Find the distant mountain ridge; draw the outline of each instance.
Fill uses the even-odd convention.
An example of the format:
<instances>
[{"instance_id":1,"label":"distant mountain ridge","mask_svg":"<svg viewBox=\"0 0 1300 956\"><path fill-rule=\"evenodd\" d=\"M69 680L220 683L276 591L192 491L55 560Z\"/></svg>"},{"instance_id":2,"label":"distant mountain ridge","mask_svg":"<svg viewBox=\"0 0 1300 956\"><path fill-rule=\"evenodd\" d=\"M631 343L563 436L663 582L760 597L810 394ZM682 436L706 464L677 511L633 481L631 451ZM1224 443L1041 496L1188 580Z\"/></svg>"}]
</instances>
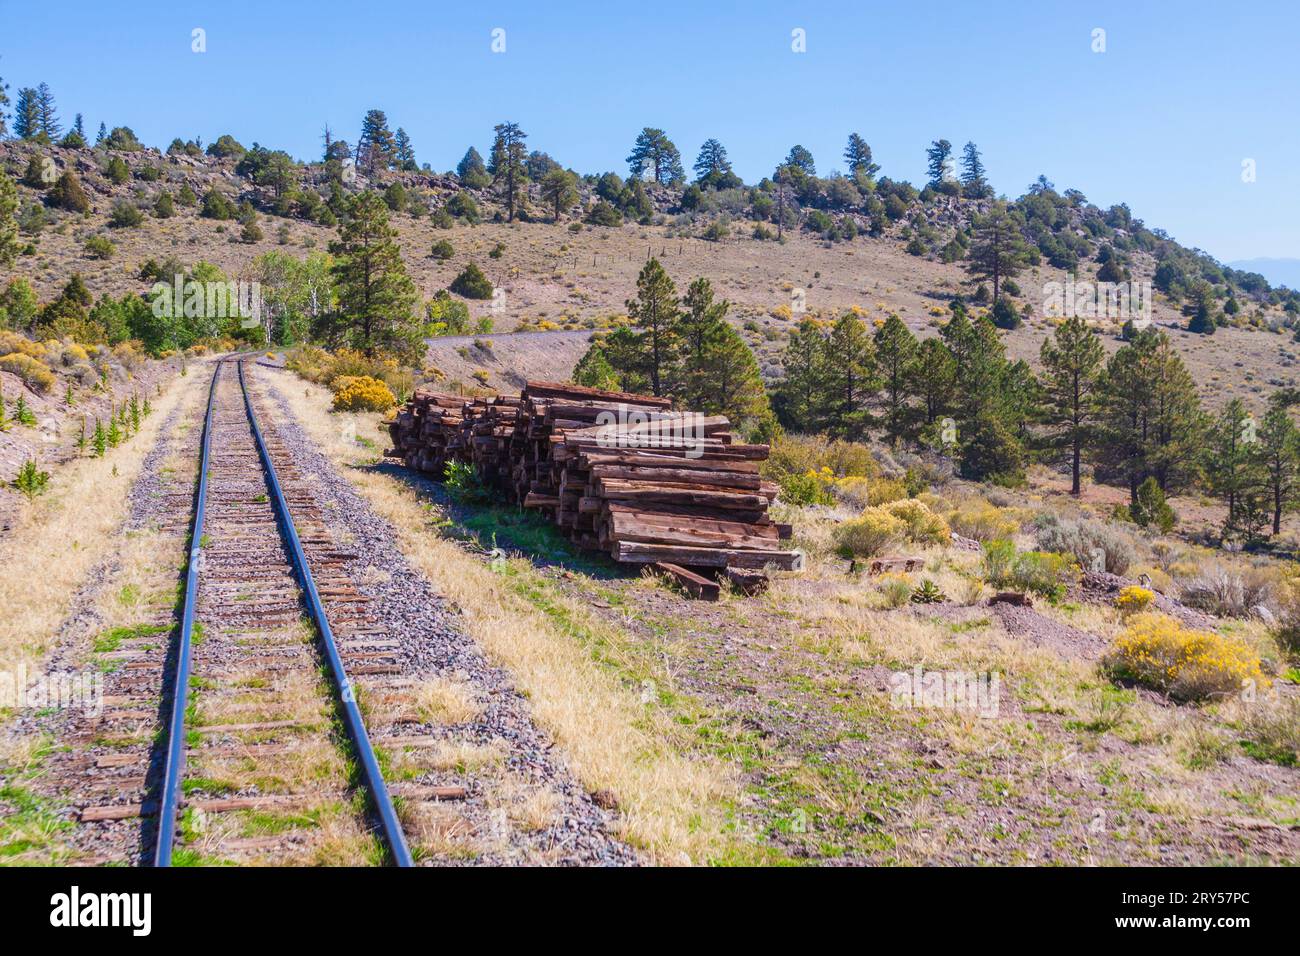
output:
<instances>
[{"instance_id":1,"label":"distant mountain ridge","mask_svg":"<svg viewBox=\"0 0 1300 956\"><path fill-rule=\"evenodd\" d=\"M1257 273L1264 276L1272 286L1284 285L1292 289L1300 289L1300 258L1278 258L1260 257L1252 259L1235 261L1226 264L1232 268L1237 270Z\"/></svg>"}]
</instances>

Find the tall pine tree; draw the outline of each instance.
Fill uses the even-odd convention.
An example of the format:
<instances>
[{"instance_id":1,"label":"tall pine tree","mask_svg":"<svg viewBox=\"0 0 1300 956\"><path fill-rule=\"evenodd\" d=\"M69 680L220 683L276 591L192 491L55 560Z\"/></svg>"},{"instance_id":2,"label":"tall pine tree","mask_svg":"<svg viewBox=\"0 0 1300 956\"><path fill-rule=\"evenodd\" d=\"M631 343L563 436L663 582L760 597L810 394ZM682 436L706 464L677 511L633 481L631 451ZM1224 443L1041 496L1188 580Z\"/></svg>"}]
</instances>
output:
<instances>
[{"instance_id":1,"label":"tall pine tree","mask_svg":"<svg viewBox=\"0 0 1300 956\"><path fill-rule=\"evenodd\" d=\"M1103 369L1104 349L1099 337L1081 317L1074 316L1059 325L1051 338L1045 339L1039 353L1045 370L1043 382L1047 403L1047 420L1055 428L1054 443L1068 451L1071 469L1071 494L1078 496L1081 492L1081 462L1084 450L1091 437L1095 421L1094 394Z\"/></svg>"},{"instance_id":2,"label":"tall pine tree","mask_svg":"<svg viewBox=\"0 0 1300 956\"><path fill-rule=\"evenodd\" d=\"M330 244L329 251L336 259L331 269L337 292L337 307L325 316L325 338L333 344L357 348L372 356L381 350L410 358L418 357L421 344L421 326L415 314L416 287L407 274L397 241L397 232L388 222L388 206L378 192L366 191L349 200L344 218L339 227L339 239Z\"/></svg>"}]
</instances>

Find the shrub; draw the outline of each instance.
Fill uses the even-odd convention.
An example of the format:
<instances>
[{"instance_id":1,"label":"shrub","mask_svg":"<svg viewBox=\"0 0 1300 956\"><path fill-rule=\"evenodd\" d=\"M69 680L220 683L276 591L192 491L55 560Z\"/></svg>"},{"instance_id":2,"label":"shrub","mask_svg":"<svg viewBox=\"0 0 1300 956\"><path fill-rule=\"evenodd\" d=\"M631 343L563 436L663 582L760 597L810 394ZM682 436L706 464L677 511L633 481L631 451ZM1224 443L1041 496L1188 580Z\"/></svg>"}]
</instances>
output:
<instances>
[{"instance_id":1,"label":"shrub","mask_svg":"<svg viewBox=\"0 0 1300 956\"><path fill-rule=\"evenodd\" d=\"M829 486L816 472L810 471L803 474L784 475L778 479L781 500L789 504L801 506L812 505L829 505L835 503Z\"/></svg>"},{"instance_id":2,"label":"shrub","mask_svg":"<svg viewBox=\"0 0 1300 956\"><path fill-rule=\"evenodd\" d=\"M1132 614L1145 612L1154 600L1154 591L1138 586L1128 586L1121 589L1115 600L1115 607L1126 617Z\"/></svg>"},{"instance_id":3,"label":"shrub","mask_svg":"<svg viewBox=\"0 0 1300 956\"><path fill-rule=\"evenodd\" d=\"M847 557L872 557L907 535L908 526L905 521L879 508L870 508L857 518L844 522L835 529L834 539L839 552Z\"/></svg>"},{"instance_id":4,"label":"shrub","mask_svg":"<svg viewBox=\"0 0 1300 956\"><path fill-rule=\"evenodd\" d=\"M1144 528L1151 526L1158 528L1162 533L1169 533L1177 522L1177 516L1166 500L1165 495L1153 477L1149 477L1138 487L1137 502L1129 507L1129 516L1133 522Z\"/></svg>"},{"instance_id":5,"label":"shrub","mask_svg":"<svg viewBox=\"0 0 1300 956\"><path fill-rule=\"evenodd\" d=\"M1035 592L1055 600L1063 595L1069 585L1078 580L1079 568L1070 557L1056 553L1035 551L1018 553L1012 540L1000 539L983 544L983 566L985 580L996 586Z\"/></svg>"},{"instance_id":6,"label":"shrub","mask_svg":"<svg viewBox=\"0 0 1300 956\"><path fill-rule=\"evenodd\" d=\"M219 220L229 220L235 217L237 210L232 201L213 187L203 197L200 215L204 217Z\"/></svg>"},{"instance_id":7,"label":"shrub","mask_svg":"<svg viewBox=\"0 0 1300 956\"><path fill-rule=\"evenodd\" d=\"M116 251L114 243L105 236L93 235L86 240L84 247L87 256L94 259L105 260L111 259Z\"/></svg>"},{"instance_id":8,"label":"shrub","mask_svg":"<svg viewBox=\"0 0 1300 956\"><path fill-rule=\"evenodd\" d=\"M488 299L492 297L493 287L491 282L475 263L469 263L447 288L452 292L469 299Z\"/></svg>"},{"instance_id":9,"label":"shrub","mask_svg":"<svg viewBox=\"0 0 1300 956\"><path fill-rule=\"evenodd\" d=\"M762 466L763 475L777 482L785 475L827 470L833 478L854 477L878 477L880 468L867 445L852 442L828 440L826 437L784 434L772 443L768 459Z\"/></svg>"},{"instance_id":10,"label":"shrub","mask_svg":"<svg viewBox=\"0 0 1300 956\"><path fill-rule=\"evenodd\" d=\"M1195 578L1180 588L1179 600L1186 605L1222 617L1246 617L1257 607L1266 604L1272 596L1272 581L1264 573L1253 571L1244 574L1223 565L1204 566Z\"/></svg>"},{"instance_id":11,"label":"shrub","mask_svg":"<svg viewBox=\"0 0 1300 956\"><path fill-rule=\"evenodd\" d=\"M622 226L622 217L618 210L604 200L600 200L589 211L586 218L588 223L598 226L613 227Z\"/></svg>"},{"instance_id":12,"label":"shrub","mask_svg":"<svg viewBox=\"0 0 1300 956\"><path fill-rule=\"evenodd\" d=\"M1133 543L1123 531L1089 518L1068 519L1051 512L1044 512L1035 517L1034 524L1037 545L1041 550L1072 554L1082 566L1095 571L1104 571L1118 575L1124 575L1137 557Z\"/></svg>"},{"instance_id":13,"label":"shrub","mask_svg":"<svg viewBox=\"0 0 1300 956\"><path fill-rule=\"evenodd\" d=\"M130 177L130 172L125 162L119 156L112 156L108 161L104 171L108 178L116 185L121 185L127 182Z\"/></svg>"},{"instance_id":14,"label":"shrub","mask_svg":"<svg viewBox=\"0 0 1300 956\"><path fill-rule=\"evenodd\" d=\"M43 363L27 354L13 353L0 358L0 368L21 378L27 386L40 393L48 392L55 382L55 376Z\"/></svg>"},{"instance_id":15,"label":"shrub","mask_svg":"<svg viewBox=\"0 0 1300 956\"><path fill-rule=\"evenodd\" d=\"M913 588L906 575L892 572L881 576L879 590L886 606L892 608L897 608L907 604L913 595Z\"/></svg>"},{"instance_id":16,"label":"shrub","mask_svg":"<svg viewBox=\"0 0 1300 956\"><path fill-rule=\"evenodd\" d=\"M454 254L454 248L451 242L447 240L438 240L432 244L431 253L432 258L442 261L450 260Z\"/></svg>"},{"instance_id":17,"label":"shrub","mask_svg":"<svg viewBox=\"0 0 1300 956\"><path fill-rule=\"evenodd\" d=\"M1250 683L1265 687L1270 683L1261 670L1259 657L1245 643L1211 632L1188 629L1172 618L1161 614L1143 613L1135 616L1117 640L1104 663L1113 677L1137 682L1164 692L1179 700L1197 700L1234 694Z\"/></svg>"},{"instance_id":18,"label":"shrub","mask_svg":"<svg viewBox=\"0 0 1300 956\"><path fill-rule=\"evenodd\" d=\"M44 492L49 479L49 473L39 469L34 459L28 459L24 463L13 482L14 487L31 501L38 495Z\"/></svg>"},{"instance_id":19,"label":"shrub","mask_svg":"<svg viewBox=\"0 0 1300 956\"><path fill-rule=\"evenodd\" d=\"M915 544L940 544L951 540L951 531L942 517L933 513L923 502L915 499L903 499L881 506L884 512L902 521L906 526L906 537Z\"/></svg>"},{"instance_id":20,"label":"shrub","mask_svg":"<svg viewBox=\"0 0 1300 956\"><path fill-rule=\"evenodd\" d=\"M468 192L461 191L453 195L444 207L447 213L457 218L463 219L470 224L476 224L480 221L481 215L478 207L472 196Z\"/></svg>"},{"instance_id":21,"label":"shrub","mask_svg":"<svg viewBox=\"0 0 1300 956\"><path fill-rule=\"evenodd\" d=\"M445 464L444 477L444 486L449 495L460 504L487 504L491 499L491 494L480 480L473 466L468 463L452 459Z\"/></svg>"},{"instance_id":22,"label":"shrub","mask_svg":"<svg viewBox=\"0 0 1300 956\"><path fill-rule=\"evenodd\" d=\"M126 200L120 200L114 204L109 220L110 227L117 228L133 228L138 226L142 223L144 218L142 212L132 203Z\"/></svg>"},{"instance_id":23,"label":"shrub","mask_svg":"<svg viewBox=\"0 0 1300 956\"><path fill-rule=\"evenodd\" d=\"M448 334L453 335L463 334L469 330L470 312L465 303L452 297L446 290L440 290L426 305L426 321L425 334L431 336Z\"/></svg>"},{"instance_id":24,"label":"shrub","mask_svg":"<svg viewBox=\"0 0 1300 956\"><path fill-rule=\"evenodd\" d=\"M911 595L911 603L922 604L940 603L946 600L946 596L940 588L929 578L923 580Z\"/></svg>"},{"instance_id":25,"label":"shrub","mask_svg":"<svg viewBox=\"0 0 1300 956\"><path fill-rule=\"evenodd\" d=\"M43 359L47 353L46 347L42 343L31 340L20 333L8 330L0 330L0 355L7 355L13 353L24 354L36 359Z\"/></svg>"},{"instance_id":26,"label":"shrub","mask_svg":"<svg viewBox=\"0 0 1300 956\"><path fill-rule=\"evenodd\" d=\"M85 348L78 344L74 343L68 343L62 350L60 357L60 362L66 367L74 366L79 364L88 363L89 356Z\"/></svg>"},{"instance_id":27,"label":"shrub","mask_svg":"<svg viewBox=\"0 0 1300 956\"><path fill-rule=\"evenodd\" d=\"M960 536L983 542L1012 537L1019 529L1019 523L1012 515L988 502L981 500L977 502L968 502L947 513L947 520L952 530Z\"/></svg>"},{"instance_id":28,"label":"shrub","mask_svg":"<svg viewBox=\"0 0 1300 956\"><path fill-rule=\"evenodd\" d=\"M384 412L398 403L388 384L368 376L345 376L337 379L332 384L334 392L333 407L335 411L343 411L354 412L361 411Z\"/></svg>"},{"instance_id":29,"label":"shrub","mask_svg":"<svg viewBox=\"0 0 1300 956\"><path fill-rule=\"evenodd\" d=\"M848 476L834 482L833 490L836 498L854 506L860 508L888 503L908 497L906 485L901 480L882 478L869 478L861 476Z\"/></svg>"}]
</instances>

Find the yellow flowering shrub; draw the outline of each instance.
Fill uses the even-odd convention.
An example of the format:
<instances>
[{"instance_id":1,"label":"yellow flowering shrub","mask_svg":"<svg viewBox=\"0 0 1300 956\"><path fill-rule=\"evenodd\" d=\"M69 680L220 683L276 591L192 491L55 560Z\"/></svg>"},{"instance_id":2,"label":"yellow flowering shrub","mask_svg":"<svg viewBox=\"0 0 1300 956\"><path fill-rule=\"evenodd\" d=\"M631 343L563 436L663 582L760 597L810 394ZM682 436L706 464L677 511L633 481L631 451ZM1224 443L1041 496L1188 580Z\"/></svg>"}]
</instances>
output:
<instances>
[{"instance_id":1,"label":"yellow flowering shrub","mask_svg":"<svg viewBox=\"0 0 1300 956\"><path fill-rule=\"evenodd\" d=\"M1119 636L1106 660L1106 665L1114 676L1135 681L1165 692L1179 700L1196 700L1235 694L1252 682L1262 689L1271 683L1262 673L1259 656L1241 641L1212 632L1189 629L1173 618L1157 613L1135 614L1124 632Z\"/></svg>"},{"instance_id":2,"label":"yellow flowering shrub","mask_svg":"<svg viewBox=\"0 0 1300 956\"><path fill-rule=\"evenodd\" d=\"M19 377L33 390L42 393L47 392L55 382L55 375L41 362L30 355L17 352L0 357L0 368Z\"/></svg>"},{"instance_id":3,"label":"yellow flowering shrub","mask_svg":"<svg viewBox=\"0 0 1300 956\"><path fill-rule=\"evenodd\" d=\"M1127 586L1121 589L1114 602L1118 610L1125 616L1146 611L1154 599L1154 591L1138 586Z\"/></svg>"},{"instance_id":4,"label":"yellow flowering shrub","mask_svg":"<svg viewBox=\"0 0 1300 956\"><path fill-rule=\"evenodd\" d=\"M881 506L886 513L904 522L906 526L906 537L913 542L920 544L943 544L951 539L951 531L943 517L934 513L922 502L916 499L902 499Z\"/></svg>"},{"instance_id":5,"label":"yellow flowering shrub","mask_svg":"<svg viewBox=\"0 0 1300 956\"><path fill-rule=\"evenodd\" d=\"M79 364L89 362L89 355L85 348L75 342L68 344L62 348L60 358L61 363L65 366L73 366Z\"/></svg>"},{"instance_id":6,"label":"yellow flowering shrub","mask_svg":"<svg viewBox=\"0 0 1300 956\"><path fill-rule=\"evenodd\" d=\"M36 359L43 359L47 352L46 347L41 343L29 339L20 333L8 330L0 330L0 355L6 355L14 353L24 354Z\"/></svg>"},{"instance_id":7,"label":"yellow flowering shrub","mask_svg":"<svg viewBox=\"0 0 1300 956\"><path fill-rule=\"evenodd\" d=\"M836 498L859 507L875 506L899 500L907 497L907 487L901 480L853 475L834 480L834 493Z\"/></svg>"},{"instance_id":8,"label":"yellow flowering shrub","mask_svg":"<svg viewBox=\"0 0 1300 956\"><path fill-rule=\"evenodd\" d=\"M905 521L879 508L868 508L857 518L844 522L835 529L834 539L840 553L848 557L873 557L906 535L909 526Z\"/></svg>"},{"instance_id":9,"label":"yellow flowering shrub","mask_svg":"<svg viewBox=\"0 0 1300 956\"><path fill-rule=\"evenodd\" d=\"M984 501L966 503L948 513L947 520L952 530L959 535L982 542L1010 538L1019 530L1019 521L1005 510Z\"/></svg>"},{"instance_id":10,"label":"yellow flowering shrub","mask_svg":"<svg viewBox=\"0 0 1300 956\"><path fill-rule=\"evenodd\" d=\"M390 388L383 382L369 376L338 377L330 384L334 392L333 407L335 411L386 411L397 403L396 398Z\"/></svg>"}]
</instances>

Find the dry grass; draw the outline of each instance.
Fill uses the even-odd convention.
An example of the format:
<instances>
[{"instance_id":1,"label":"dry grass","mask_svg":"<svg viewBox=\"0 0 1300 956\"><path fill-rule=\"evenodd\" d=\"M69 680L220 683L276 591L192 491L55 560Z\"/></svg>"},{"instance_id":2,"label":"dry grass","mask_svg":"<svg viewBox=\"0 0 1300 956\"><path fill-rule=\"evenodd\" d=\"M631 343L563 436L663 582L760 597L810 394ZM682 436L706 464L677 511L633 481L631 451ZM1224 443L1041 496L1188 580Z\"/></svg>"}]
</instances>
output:
<instances>
[{"instance_id":1,"label":"dry grass","mask_svg":"<svg viewBox=\"0 0 1300 956\"><path fill-rule=\"evenodd\" d=\"M729 771L716 760L685 756L675 744L679 734L666 715L646 710L636 691L596 664L571 630L541 612L509 587L506 579L440 535L430 520L430 512L409 486L388 476L355 468L343 471L378 514L393 524L399 548L448 600L463 610L465 627L494 661L505 668L530 702L534 718L561 748L571 769L589 790L608 789L615 793L623 810L618 822L620 834L660 863L702 863L713 857L724 844L722 800L736 793ZM282 390L299 421L327 455L345 467L370 457L346 436L340 417L327 412L328 392L290 379ZM564 615L579 628L606 629L586 606L562 598ZM373 435L378 418L358 415L357 435Z\"/></svg>"},{"instance_id":2,"label":"dry grass","mask_svg":"<svg viewBox=\"0 0 1300 956\"><path fill-rule=\"evenodd\" d=\"M438 803L416 803L404 805L401 811L403 825L414 846L424 853L439 857L457 859L469 859L480 855L486 849L473 822L454 806Z\"/></svg>"},{"instance_id":3,"label":"dry grass","mask_svg":"<svg viewBox=\"0 0 1300 956\"><path fill-rule=\"evenodd\" d=\"M52 478L49 492L22 510L17 526L0 544L0 608L0 670L13 670L23 663L33 672L49 650L79 588L86 582L93 568L110 554L115 537L128 509L128 494L170 411L180 403L183 413L201 398L208 379L205 369L195 367L187 377L169 381L162 397L154 401L154 413L142 422L140 431L130 442L100 458L81 458L67 464Z\"/></svg>"},{"instance_id":4,"label":"dry grass","mask_svg":"<svg viewBox=\"0 0 1300 956\"><path fill-rule=\"evenodd\" d=\"M497 741L482 745L451 740L443 741L433 747L401 747L400 743L392 744L388 741L380 740L379 744L390 744L389 762L394 771L435 771L471 774L498 767L504 763L507 753L505 742Z\"/></svg>"}]
</instances>

